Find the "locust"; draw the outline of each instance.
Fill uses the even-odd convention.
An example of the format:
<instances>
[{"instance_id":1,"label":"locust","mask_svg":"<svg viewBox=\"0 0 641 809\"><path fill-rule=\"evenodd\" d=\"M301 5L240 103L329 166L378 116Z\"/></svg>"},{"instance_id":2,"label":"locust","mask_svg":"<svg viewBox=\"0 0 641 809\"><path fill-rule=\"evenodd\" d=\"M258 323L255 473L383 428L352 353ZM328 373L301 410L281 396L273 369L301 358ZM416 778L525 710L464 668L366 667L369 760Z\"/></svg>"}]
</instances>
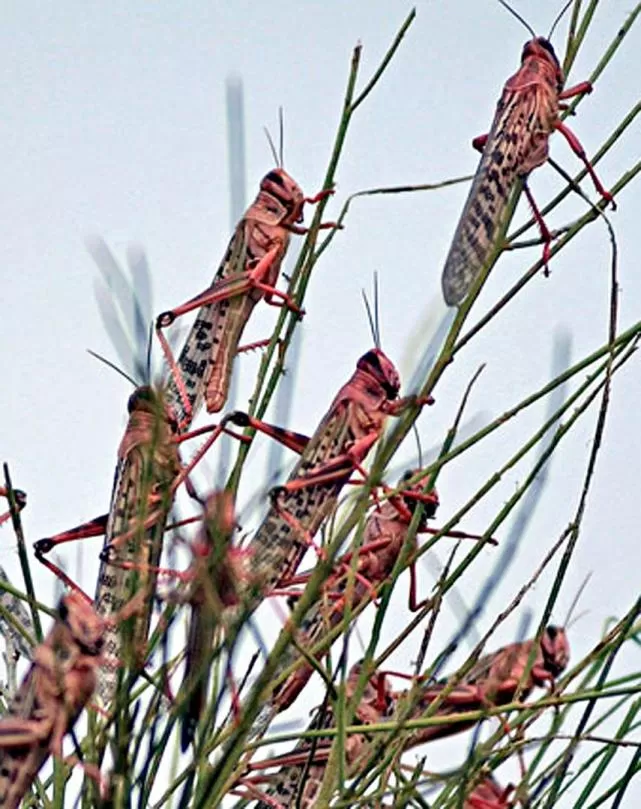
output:
<instances>
[{"instance_id":1,"label":"locust","mask_svg":"<svg viewBox=\"0 0 641 809\"><path fill-rule=\"evenodd\" d=\"M119 450L109 513L61 534L37 541L34 545L36 557L71 587L77 586L61 570L46 559L45 555L60 543L90 536L105 535L95 598L96 610L103 620L119 611L135 593L144 592L146 605L132 621L122 627L108 626L105 632L105 649L108 660L135 660L135 668L142 664L151 618L156 577L154 569L160 562L165 528L176 487L186 476L187 470L181 468L177 442L187 436L177 437L176 424L165 405L161 391L142 385L131 396L128 403L129 419ZM97 698L105 707L112 701L118 679L118 673L108 661L100 667Z\"/></svg>"},{"instance_id":2,"label":"locust","mask_svg":"<svg viewBox=\"0 0 641 809\"><path fill-rule=\"evenodd\" d=\"M424 507L415 533L439 533L437 529L428 527L427 522L434 517L439 504L438 494L433 488L425 494L425 481L419 477L412 485L405 484L420 475L422 470L408 470L398 483L399 491L374 508L365 525L362 544L356 552L357 558L354 565L352 553L346 553L336 561L333 573L324 585L321 599L312 606L301 622L297 635L297 645L309 651L326 639L329 633L341 624L349 601L350 611L354 612L377 597L381 586L388 580L408 538L408 531L418 504L422 503ZM298 667L283 684L274 690L270 716L291 706L312 674L312 668L308 663ZM408 605L411 612L419 611L428 601L418 601L416 569L413 558L417 549L416 536L413 536L409 568L410 575ZM302 662L295 647L291 644L284 653L273 679L298 661ZM459 531L450 531L445 535L457 538L479 539L481 537ZM309 576L304 574L291 578L289 584L304 583ZM495 540L490 538L489 543L496 544ZM322 652L313 655L318 658Z\"/></svg>"},{"instance_id":3,"label":"locust","mask_svg":"<svg viewBox=\"0 0 641 809\"><path fill-rule=\"evenodd\" d=\"M8 657L16 661L21 653L26 659L31 659L33 650L31 645L22 633L17 630L15 626L6 619L0 616L0 630L5 639ZM32 620L22 601L12 593L0 588L0 604L15 620L22 627L34 638L35 633ZM25 492L19 489L13 489L13 496L17 511L20 512L27 505L27 496ZM0 582L12 583L4 568L0 567ZM0 526L12 516L10 508L6 513L0 515ZM0 487L0 495L9 498L8 488Z\"/></svg>"},{"instance_id":4,"label":"locust","mask_svg":"<svg viewBox=\"0 0 641 809\"><path fill-rule=\"evenodd\" d=\"M521 695L525 699L535 687L553 686L557 677L564 671L569 661L570 649L565 629L550 624L543 632L541 638L507 645L496 652L483 656L445 698L434 716L439 717L508 704L513 701L531 653L535 649L534 661L521 687ZM478 719L474 719L427 727L412 733L403 745L406 749L432 740L442 738L466 730L475 725ZM442 693L449 681L444 680L422 687L411 718L419 718Z\"/></svg>"},{"instance_id":5,"label":"locust","mask_svg":"<svg viewBox=\"0 0 641 809\"><path fill-rule=\"evenodd\" d=\"M188 591L182 599L191 605L191 616L188 633L183 691L187 693L187 705L182 718L181 746L184 752L192 741L204 707L208 680L210 657L215 634L220 624L220 617L226 608L238 604L240 600L241 584L246 578L247 556L244 551L230 547L231 537L236 525L233 495L228 491L214 491L206 500L202 526L196 539L192 545L193 559L191 567L182 577L188 582Z\"/></svg>"},{"instance_id":6,"label":"locust","mask_svg":"<svg viewBox=\"0 0 641 809\"><path fill-rule=\"evenodd\" d=\"M156 332L167 361L173 372L167 393L168 403L176 414L181 430L189 426L204 400L208 412L216 413L224 407L228 394L234 357L239 351L240 339L255 306L262 298L270 305L285 306L302 317L303 312L288 295L275 288L292 233L301 234L308 232L302 226L304 205L317 203L333 192L328 189L311 198L305 197L297 183L281 168L275 168L262 178L258 195L235 228L224 258L209 288L184 304L160 315L156 323ZM163 331L179 317L199 308L195 322L176 361ZM322 223L321 228L337 227L332 223ZM260 342L249 347L259 347Z\"/></svg>"},{"instance_id":7,"label":"locust","mask_svg":"<svg viewBox=\"0 0 641 809\"><path fill-rule=\"evenodd\" d=\"M501 787L493 776L488 775L472 789L472 791L467 795L463 804L463 809L509 809L510 803L508 799L510 795L514 790L514 786Z\"/></svg>"},{"instance_id":8,"label":"locust","mask_svg":"<svg viewBox=\"0 0 641 809\"><path fill-rule=\"evenodd\" d=\"M248 545L249 562L252 578L262 583L260 598L291 578L296 571L307 549L313 545L315 534L335 507L341 490L356 469L362 470L361 465L369 451L380 436L387 417L398 415L410 406L420 407L432 401L411 396L399 399L400 379L394 365L379 348L372 348L358 360L355 373L339 391L311 438L267 424L238 410L228 416L232 423L265 432L301 455L286 484L272 490L270 510Z\"/></svg>"},{"instance_id":9,"label":"locust","mask_svg":"<svg viewBox=\"0 0 641 809\"><path fill-rule=\"evenodd\" d=\"M425 482L419 481L375 508L365 526L362 545L357 551L357 560L353 568L353 553L344 554L336 561L333 573L324 585L321 599L312 606L299 625L296 644L308 650L313 649L336 627L343 621L348 599L352 611L375 599L381 585L388 579L403 548L416 506L420 502L425 504L416 533L429 531L427 521L435 515L438 504L438 496L435 489L424 495ZM271 701L270 716L291 706L312 675L312 667L302 661L295 647L289 645L274 675L274 679L298 661L302 663L283 684L274 690ZM413 561L410 565L410 578L409 607L413 612L423 606L416 599L416 574ZM304 575L293 577L287 584L303 583L308 578ZM417 472L409 471L399 482L400 487ZM320 652L313 656L320 657Z\"/></svg>"},{"instance_id":10,"label":"locust","mask_svg":"<svg viewBox=\"0 0 641 809\"><path fill-rule=\"evenodd\" d=\"M249 775L241 780L242 785L260 799L256 805L256 809L269 809L291 807L306 809L313 807L324 776L325 766L332 740L315 739L316 744L311 744L309 740L300 741L292 752L276 758L251 765L252 769L264 769L280 764L280 770L270 778L266 793L260 793L256 785L264 778ZM381 722L390 714L393 707L392 693L383 673L375 671L365 685L365 689L355 713L355 723L365 725ZM345 761L349 772L354 773L360 764L366 761L371 748L372 739L366 733L354 733L346 738L344 747ZM335 727L335 719L332 707L325 705L319 709L307 730L316 730ZM345 700L352 699L362 671L362 663L357 663L350 669L345 685Z\"/></svg>"},{"instance_id":11,"label":"locust","mask_svg":"<svg viewBox=\"0 0 641 809\"><path fill-rule=\"evenodd\" d=\"M571 148L584 164L602 198L615 207L613 196L603 187L576 136L559 117L563 100L591 92L593 86L586 81L564 90L565 76L549 39L535 36L532 30L533 38L523 47L520 69L505 83L489 134L477 138L472 142L482 155L452 241L442 274L442 286L445 302L450 306L460 305L496 246L498 234L502 232L508 210L508 202L518 180L523 180L523 188L531 206L544 243L543 259L546 269L550 256L551 236L527 184L528 175L547 160L549 135L556 130L564 136Z\"/></svg>"},{"instance_id":12,"label":"locust","mask_svg":"<svg viewBox=\"0 0 641 809\"><path fill-rule=\"evenodd\" d=\"M17 809L40 769L51 754L62 759L64 735L70 731L94 692L107 622L100 617L83 594L72 590L61 598L54 624L43 643L35 648L32 664L0 723L0 809ZM99 771L91 765L83 765L88 774L99 780Z\"/></svg>"}]
</instances>

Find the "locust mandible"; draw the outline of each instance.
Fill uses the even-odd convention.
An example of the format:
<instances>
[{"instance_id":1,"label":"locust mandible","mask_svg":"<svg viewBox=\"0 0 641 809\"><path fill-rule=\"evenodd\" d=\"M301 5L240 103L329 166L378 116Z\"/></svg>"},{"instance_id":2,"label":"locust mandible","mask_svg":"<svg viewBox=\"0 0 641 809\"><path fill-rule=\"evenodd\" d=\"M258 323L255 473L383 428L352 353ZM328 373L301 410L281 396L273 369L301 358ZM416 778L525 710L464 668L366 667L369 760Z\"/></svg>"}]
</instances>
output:
<instances>
[{"instance_id":1,"label":"locust mandible","mask_svg":"<svg viewBox=\"0 0 641 809\"><path fill-rule=\"evenodd\" d=\"M262 179L258 195L237 225L222 262L209 288L181 306L160 315L157 320L156 331L164 353L173 372L168 391L168 405L174 409L181 430L187 428L195 416L204 397L208 412L215 413L222 409L227 399L234 357L238 352L243 331L256 304L262 299L272 305L285 306L301 316L303 312L288 295L275 288L292 232L302 234L308 232L302 226L304 205L317 203L334 191L326 190L310 198L305 197L297 183L281 168L275 168ZM162 330L172 324L176 318L199 308L195 322L176 361ZM321 228L335 227L334 223L322 223Z\"/></svg>"},{"instance_id":2,"label":"locust mandible","mask_svg":"<svg viewBox=\"0 0 641 809\"><path fill-rule=\"evenodd\" d=\"M525 671L530 653L535 649L534 660L520 692L525 699L535 687L553 686L557 677L564 671L569 661L570 650L566 633L563 628L551 625L545 628L539 641L533 640L510 644L493 653L481 657L466 675L445 698L437 710L435 717L444 716L508 704L513 701L520 681ZM407 748L463 731L475 725L478 719L427 727L412 733L403 746ZM419 699L412 714L413 718L419 718L440 695L448 683L444 680L421 688Z\"/></svg>"},{"instance_id":3,"label":"locust mandible","mask_svg":"<svg viewBox=\"0 0 641 809\"><path fill-rule=\"evenodd\" d=\"M0 808L5 809L17 809L43 764L50 754L62 759L64 735L70 731L94 692L107 623L95 611L84 595L74 590L62 597L55 622L43 643L34 650L33 661L19 689L10 703L7 712L0 720ZM91 765L83 765L88 774L100 781L98 768Z\"/></svg>"},{"instance_id":4,"label":"locust mandible","mask_svg":"<svg viewBox=\"0 0 641 809\"><path fill-rule=\"evenodd\" d=\"M543 258L546 268L550 254L551 235L545 224L527 185L528 174L547 160L549 135L556 130L563 135L590 175L599 194L614 206L614 198L601 184L578 139L559 117L562 100L593 91L591 83L584 82L564 90L565 77L549 39L536 37L532 30L533 37L523 48L520 68L505 84L489 134L475 139L473 145L482 151L482 156L455 232L442 275L442 287L446 303L452 307L461 303L496 245L496 237L502 230L510 196L518 179L524 180L524 190L531 205L544 242Z\"/></svg>"}]
</instances>

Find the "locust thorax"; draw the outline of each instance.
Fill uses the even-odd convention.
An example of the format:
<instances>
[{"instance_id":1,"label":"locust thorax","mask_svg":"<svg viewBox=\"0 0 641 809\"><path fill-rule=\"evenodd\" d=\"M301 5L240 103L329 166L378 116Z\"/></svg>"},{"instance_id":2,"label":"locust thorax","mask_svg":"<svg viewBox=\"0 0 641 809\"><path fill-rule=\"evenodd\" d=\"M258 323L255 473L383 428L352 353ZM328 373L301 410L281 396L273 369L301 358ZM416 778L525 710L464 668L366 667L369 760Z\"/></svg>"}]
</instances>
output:
<instances>
[{"instance_id":1,"label":"locust thorax","mask_svg":"<svg viewBox=\"0 0 641 809\"><path fill-rule=\"evenodd\" d=\"M84 596L75 591L70 591L61 600L58 609L59 618L68 629L74 641L84 654L96 656L100 653L103 645L104 623Z\"/></svg>"},{"instance_id":2,"label":"locust thorax","mask_svg":"<svg viewBox=\"0 0 641 809\"><path fill-rule=\"evenodd\" d=\"M305 200L303 192L296 182L280 167L269 172L262 180L260 184L260 190L277 201L285 212L280 224L295 224L303 221L303 209Z\"/></svg>"},{"instance_id":3,"label":"locust thorax","mask_svg":"<svg viewBox=\"0 0 641 809\"><path fill-rule=\"evenodd\" d=\"M561 68L553 47L549 40L543 37L537 37L525 43L522 54L521 61L524 63L529 60L536 60L543 71L549 73L553 78L556 84L559 93L562 89L565 81L563 72Z\"/></svg>"},{"instance_id":4,"label":"locust thorax","mask_svg":"<svg viewBox=\"0 0 641 809\"><path fill-rule=\"evenodd\" d=\"M541 638L540 645L543 661L544 668L554 677L559 676L568 665L570 653L569 644L565 630L562 628L550 625L545 630Z\"/></svg>"},{"instance_id":5,"label":"locust thorax","mask_svg":"<svg viewBox=\"0 0 641 809\"><path fill-rule=\"evenodd\" d=\"M356 714L362 722L367 724L377 722L388 713L393 703L393 693L384 674L375 670L365 685L364 690ZM362 663L359 661L352 666L348 675L346 686L346 695L348 699L352 698L362 671Z\"/></svg>"},{"instance_id":6,"label":"locust thorax","mask_svg":"<svg viewBox=\"0 0 641 809\"><path fill-rule=\"evenodd\" d=\"M386 398L390 401L397 400L400 389L400 377L394 365L379 348L373 348L360 358L357 363L357 369L372 379L373 382L382 389Z\"/></svg>"}]
</instances>

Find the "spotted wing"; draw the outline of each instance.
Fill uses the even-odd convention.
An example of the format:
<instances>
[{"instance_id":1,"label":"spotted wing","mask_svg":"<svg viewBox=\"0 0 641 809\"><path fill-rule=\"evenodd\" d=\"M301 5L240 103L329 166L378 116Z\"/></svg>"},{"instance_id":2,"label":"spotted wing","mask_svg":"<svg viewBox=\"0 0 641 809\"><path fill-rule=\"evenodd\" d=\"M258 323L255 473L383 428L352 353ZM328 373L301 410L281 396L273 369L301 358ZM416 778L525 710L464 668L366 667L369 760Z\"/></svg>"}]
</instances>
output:
<instances>
[{"instance_id":1,"label":"spotted wing","mask_svg":"<svg viewBox=\"0 0 641 809\"><path fill-rule=\"evenodd\" d=\"M530 157L533 151L541 149L542 136L547 137L541 121L540 89L533 85L518 91L504 89L488 138L448 254L442 276L442 287L445 300L449 306L460 305L496 245L496 236L502 229L510 195L518 178L532 168Z\"/></svg>"}]
</instances>

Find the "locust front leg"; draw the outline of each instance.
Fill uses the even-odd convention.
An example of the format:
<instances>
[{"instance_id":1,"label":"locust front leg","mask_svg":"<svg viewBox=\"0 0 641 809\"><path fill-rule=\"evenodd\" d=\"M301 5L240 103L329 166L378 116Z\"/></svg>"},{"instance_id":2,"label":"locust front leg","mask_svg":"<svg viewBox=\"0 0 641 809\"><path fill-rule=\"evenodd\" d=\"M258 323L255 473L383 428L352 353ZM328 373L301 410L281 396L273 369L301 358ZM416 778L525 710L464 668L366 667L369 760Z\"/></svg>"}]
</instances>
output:
<instances>
[{"instance_id":1,"label":"locust front leg","mask_svg":"<svg viewBox=\"0 0 641 809\"><path fill-rule=\"evenodd\" d=\"M165 336L162 330L169 326L179 317L201 307L221 303L236 297L247 295L254 291L261 292L269 305L284 306L301 318L305 313L292 299L288 294L265 282L274 266L282 261L282 245L276 245L270 250L252 267L247 266L246 270L220 280L210 287L184 304L159 315L156 322L156 334L180 395L181 401L189 423L192 417L192 409L182 373Z\"/></svg>"}]
</instances>

